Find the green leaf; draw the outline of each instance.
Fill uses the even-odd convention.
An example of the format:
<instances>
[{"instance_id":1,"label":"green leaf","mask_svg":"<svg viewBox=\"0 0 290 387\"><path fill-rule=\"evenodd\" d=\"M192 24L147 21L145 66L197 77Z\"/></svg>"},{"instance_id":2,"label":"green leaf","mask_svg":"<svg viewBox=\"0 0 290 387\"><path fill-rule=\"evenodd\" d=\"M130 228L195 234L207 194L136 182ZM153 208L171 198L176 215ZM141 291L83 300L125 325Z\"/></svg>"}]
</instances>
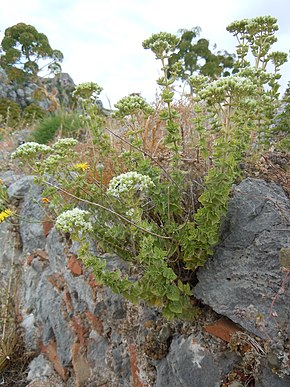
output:
<instances>
[{"instance_id":1,"label":"green leaf","mask_svg":"<svg viewBox=\"0 0 290 387\"><path fill-rule=\"evenodd\" d=\"M166 292L166 296L169 300L174 301L178 301L180 298L180 293L178 289L175 285L171 285L167 288Z\"/></svg>"}]
</instances>

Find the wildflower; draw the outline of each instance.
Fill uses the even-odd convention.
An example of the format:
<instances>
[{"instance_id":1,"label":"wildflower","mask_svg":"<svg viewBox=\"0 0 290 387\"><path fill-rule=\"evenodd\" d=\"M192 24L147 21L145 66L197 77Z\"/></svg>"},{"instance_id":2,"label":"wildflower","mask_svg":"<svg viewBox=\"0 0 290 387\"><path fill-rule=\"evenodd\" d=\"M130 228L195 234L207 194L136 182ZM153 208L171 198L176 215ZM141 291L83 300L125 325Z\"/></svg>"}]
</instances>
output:
<instances>
[{"instance_id":1,"label":"wildflower","mask_svg":"<svg viewBox=\"0 0 290 387\"><path fill-rule=\"evenodd\" d=\"M88 211L82 210L78 208L74 208L73 210L68 210L59 215L56 221L56 228L62 231L72 233L79 232L77 231L84 232L89 232L93 231L93 226L89 220L90 214Z\"/></svg>"},{"instance_id":2,"label":"wildflower","mask_svg":"<svg viewBox=\"0 0 290 387\"><path fill-rule=\"evenodd\" d=\"M129 217L133 217L135 209L134 211L134 208L130 208L128 211L127 210L125 214Z\"/></svg>"},{"instance_id":3,"label":"wildflower","mask_svg":"<svg viewBox=\"0 0 290 387\"><path fill-rule=\"evenodd\" d=\"M103 89L103 88L98 85L97 83L89 82L84 82L86 83L82 83L77 86L73 93L73 97L80 99L87 100L89 100L92 96L94 101L99 94L100 94Z\"/></svg>"},{"instance_id":4,"label":"wildflower","mask_svg":"<svg viewBox=\"0 0 290 387\"><path fill-rule=\"evenodd\" d=\"M178 37L172 34L165 32L161 32L153 34L152 33L151 37L143 41L142 46L146 49L151 49L151 51L155 54L158 59L161 59L163 56L168 54L169 52L174 50L177 45L179 41Z\"/></svg>"},{"instance_id":5,"label":"wildflower","mask_svg":"<svg viewBox=\"0 0 290 387\"><path fill-rule=\"evenodd\" d=\"M150 177L146 175L143 175L133 171L124 173L112 179L109 184L108 193L115 197L119 197L123 193L127 193L131 191L141 191L145 192L155 185L154 184Z\"/></svg>"},{"instance_id":6,"label":"wildflower","mask_svg":"<svg viewBox=\"0 0 290 387\"><path fill-rule=\"evenodd\" d=\"M43 144L39 144L34 142L29 142L22 144L12 153L11 157L12 159L17 158L23 158L33 156L35 156L41 153L49 153L52 149L51 147Z\"/></svg>"},{"instance_id":7,"label":"wildflower","mask_svg":"<svg viewBox=\"0 0 290 387\"><path fill-rule=\"evenodd\" d=\"M46 197L44 197L41 199L42 203L47 204L51 201Z\"/></svg>"},{"instance_id":8,"label":"wildflower","mask_svg":"<svg viewBox=\"0 0 290 387\"><path fill-rule=\"evenodd\" d=\"M1 178L0 181L0 185L3 184L3 180Z\"/></svg>"},{"instance_id":9,"label":"wildflower","mask_svg":"<svg viewBox=\"0 0 290 387\"><path fill-rule=\"evenodd\" d=\"M76 139L72 138L62 138L64 139L60 139L55 143L53 144L52 148L55 150L61 150L65 148L69 148L74 146L79 142Z\"/></svg>"},{"instance_id":10,"label":"wildflower","mask_svg":"<svg viewBox=\"0 0 290 387\"><path fill-rule=\"evenodd\" d=\"M117 109L117 110L113 115L113 117L119 118L123 118L127 116L135 114L139 111L141 111L147 115L152 114L153 114L154 110L146 101L144 98L138 95L130 95L128 96L123 98L114 105Z\"/></svg>"},{"instance_id":11,"label":"wildflower","mask_svg":"<svg viewBox=\"0 0 290 387\"><path fill-rule=\"evenodd\" d=\"M86 162L82 163L78 163L73 166L77 169L79 169L83 171L87 170L89 167L88 163Z\"/></svg>"},{"instance_id":12,"label":"wildflower","mask_svg":"<svg viewBox=\"0 0 290 387\"><path fill-rule=\"evenodd\" d=\"M1 212L0 213L0 223L4 221L7 218L12 215L12 211L8 209L5 210Z\"/></svg>"}]
</instances>

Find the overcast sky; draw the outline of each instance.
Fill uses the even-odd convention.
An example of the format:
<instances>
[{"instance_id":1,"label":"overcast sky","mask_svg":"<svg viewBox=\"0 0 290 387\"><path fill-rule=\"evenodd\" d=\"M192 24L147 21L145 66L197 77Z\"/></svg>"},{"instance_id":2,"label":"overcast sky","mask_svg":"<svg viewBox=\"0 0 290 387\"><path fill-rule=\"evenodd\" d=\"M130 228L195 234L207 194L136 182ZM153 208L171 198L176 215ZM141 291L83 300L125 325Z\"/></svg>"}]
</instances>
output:
<instances>
[{"instance_id":1,"label":"overcast sky","mask_svg":"<svg viewBox=\"0 0 290 387\"><path fill-rule=\"evenodd\" d=\"M235 20L259 16L270 15L278 19L279 31L277 35L278 43L272 48L289 53L290 45L290 0L284 0L110 0L12 0L6 1L0 0L1 7L0 16L0 39L2 40L5 29L20 22L33 25L38 31L46 34L53 49L58 49L64 54L63 71L69 73L76 84L83 82L96 82L105 89L100 96L106 107L109 99L112 104L132 92L140 92L149 102L153 102L157 87L155 81L158 77L159 65L151 51L143 49L142 42L154 33L165 31L175 34L180 29L190 29L198 25L202 28L201 37L209 39L211 44L216 44L218 49L224 49L231 53L235 51L236 40L226 30L226 26ZM290 62L283 65L282 93L290 79Z\"/></svg>"}]
</instances>

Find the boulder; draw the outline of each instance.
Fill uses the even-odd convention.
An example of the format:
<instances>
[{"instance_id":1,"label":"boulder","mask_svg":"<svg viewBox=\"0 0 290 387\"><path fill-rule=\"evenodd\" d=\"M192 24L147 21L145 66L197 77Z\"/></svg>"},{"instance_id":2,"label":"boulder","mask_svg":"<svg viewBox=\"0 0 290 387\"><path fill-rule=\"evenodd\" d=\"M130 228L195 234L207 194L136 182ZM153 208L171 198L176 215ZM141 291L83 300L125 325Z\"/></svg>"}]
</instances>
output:
<instances>
[{"instance_id":1,"label":"boulder","mask_svg":"<svg viewBox=\"0 0 290 387\"><path fill-rule=\"evenodd\" d=\"M233 194L228 206L228 212L222 228L222 240L216 248L214 254L197 273L198 283L193 292L195 296L218 313L229 318L244 328L250 333L268 341L268 345L276 358L275 366L289 373L288 357L289 349L290 320L289 309L290 290L287 269L282 267L278 256L290 246L289 229L289 201L282 189L274 183L268 183L262 180L248 178L234 188Z\"/></svg>"}]
</instances>

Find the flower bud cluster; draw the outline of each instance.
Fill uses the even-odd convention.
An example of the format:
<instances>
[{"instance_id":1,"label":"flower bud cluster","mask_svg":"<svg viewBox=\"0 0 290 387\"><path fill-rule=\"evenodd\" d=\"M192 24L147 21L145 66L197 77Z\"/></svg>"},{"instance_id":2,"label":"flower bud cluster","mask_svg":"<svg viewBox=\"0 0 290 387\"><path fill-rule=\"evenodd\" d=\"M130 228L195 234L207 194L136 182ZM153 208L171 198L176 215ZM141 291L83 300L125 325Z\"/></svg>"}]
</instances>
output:
<instances>
[{"instance_id":1,"label":"flower bud cluster","mask_svg":"<svg viewBox=\"0 0 290 387\"><path fill-rule=\"evenodd\" d=\"M153 35L149 38L143 41L142 46L146 49L151 49L155 54L158 59L160 59L168 54L169 52L174 50L177 45L179 41L178 37L172 34L165 32L159 32L161 33L151 34Z\"/></svg>"},{"instance_id":2,"label":"flower bud cluster","mask_svg":"<svg viewBox=\"0 0 290 387\"><path fill-rule=\"evenodd\" d=\"M109 184L108 193L113 196L118 197L122 194L127 193L131 191L141 191L145 192L155 185L154 184L150 177L146 175L143 175L133 171L129 171L131 172L124 173L112 179Z\"/></svg>"},{"instance_id":3,"label":"flower bud cluster","mask_svg":"<svg viewBox=\"0 0 290 387\"><path fill-rule=\"evenodd\" d=\"M139 111L141 111L145 113L146 114L152 114L154 113L154 109L148 104L144 98L138 95L130 95L128 96L123 98L114 105L118 110L113 114L114 117L119 118L123 118L130 115L135 114Z\"/></svg>"},{"instance_id":4,"label":"flower bud cluster","mask_svg":"<svg viewBox=\"0 0 290 387\"><path fill-rule=\"evenodd\" d=\"M86 100L92 99L95 100L100 93L104 89L101 87L96 83L90 82L85 82L87 83L82 83L77 86L73 93L72 92L74 98Z\"/></svg>"},{"instance_id":5,"label":"flower bud cluster","mask_svg":"<svg viewBox=\"0 0 290 387\"><path fill-rule=\"evenodd\" d=\"M59 215L57 218L55 225L57 229L62 231L71 233L79 231L84 232L92 232L93 228L92 224L89 220L90 216L89 212L78 208L74 208L74 209L66 211Z\"/></svg>"},{"instance_id":6,"label":"flower bud cluster","mask_svg":"<svg viewBox=\"0 0 290 387\"><path fill-rule=\"evenodd\" d=\"M12 153L11 157L12 159L19 158L25 158L38 155L39 154L44 153L48 153L52 151L52 147L42 144L41 144L34 142L29 142L22 144Z\"/></svg>"},{"instance_id":7,"label":"flower bud cluster","mask_svg":"<svg viewBox=\"0 0 290 387\"><path fill-rule=\"evenodd\" d=\"M78 142L76 139L72 138L62 138L64 139L59 139L57 142L52 145L52 148L55 150L60 150L73 147L74 146L79 143Z\"/></svg>"},{"instance_id":8,"label":"flower bud cluster","mask_svg":"<svg viewBox=\"0 0 290 387\"><path fill-rule=\"evenodd\" d=\"M212 82L203 89L200 93L200 97L205 100L210 104L217 102L222 103L230 96L236 95L237 96L249 96L255 94L256 87L250 79L244 77L236 76L230 76L228 77L224 77Z\"/></svg>"}]
</instances>

